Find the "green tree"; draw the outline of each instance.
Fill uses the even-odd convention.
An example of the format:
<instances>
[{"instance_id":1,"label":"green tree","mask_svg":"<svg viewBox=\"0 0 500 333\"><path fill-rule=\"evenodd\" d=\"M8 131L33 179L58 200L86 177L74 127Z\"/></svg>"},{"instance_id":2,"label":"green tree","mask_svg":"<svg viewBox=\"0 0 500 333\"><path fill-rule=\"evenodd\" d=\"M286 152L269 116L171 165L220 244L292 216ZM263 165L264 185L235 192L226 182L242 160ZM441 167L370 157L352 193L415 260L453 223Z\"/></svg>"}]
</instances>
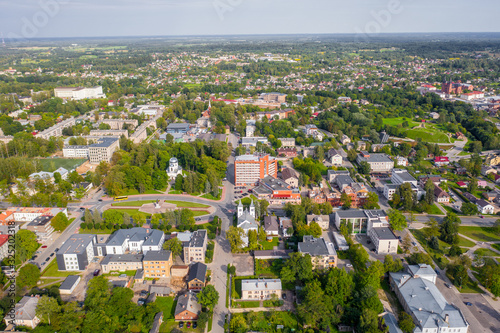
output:
<instances>
[{"instance_id":1,"label":"green tree","mask_svg":"<svg viewBox=\"0 0 500 333\"><path fill-rule=\"evenodd\" d=\"M369 162L363 161L359 164L359 172L364 175L368 175L370 173L371 169Z\"/></svg>"},{"instance_id":2,"label":"green tree","mask_svg":"<svg viewBox=\"0 0 500 333\"><path fill-rule=\"evenodd\" d=\"M93 223L93 219L91 211L89 209L85 209L84 217L85 223L87 223L89 225Z\"/></svg>"},{"instance_id":3,"label":"green tree","mask_svg":"<svg viewBox=\"0 0 500 333\"><path fill-rule=\"evenodd\" d=\"M464 215L477 215L479 212L478 208L474 203L470 202L464 202L463 204L462 202L461 210Z\"/></svg>"},{"instance_id":4,"label":"green tree","mask_svg":"<svg viewBox=\"0 0 500 333\"><path fill-rule=\"evenodd\" d=\"M356 159L358 154L357 153L354 149L350 149L351 150L348 150L347 154L347 158L352 164Z\"/></svg>"},{"instance_id":5,"label":"green tree","mask_svg":"<svg viewBox=\"0 0 500 333\"><path fill-rule=\"evenodd\" d=\"M55 231L61 232L66 229L66 228L70 223L67 216L63 213L61 212L52 218L51 223L51 224Z\"/></svg>"},{"instance_id":6,"label":"green tree","mask_svg":"<svg viewBox=\"0 0 500 333\"><path fill-rule=\"evenodd\" d=\"M441 239L445 242L449 244L458 244L459 239L458 234L459 225L461 224L461 221L455 213L448 213L444 219L440 226L440 231Z\"/></svg>"},{"instance_id":7,"label":"green tree","mask_svg":"<svg viewBox=\"0 0 500 333\"><path fill-rule=\"evenodd\" d=\"M51 318L53 318L60 313L60 307L56 299L45 295L44 295L39 299L36 310L36 314L42 323L51 324Z\"/></svg>"},{"instance_id":8,"label":"green tree","mask_svg":"<svg viewBox=\"0 0 500 333\"><path fill-rule=\"evenodd\" d=\"M401 330L405 333L412 333L415 328L415 324L414 324L412 316L408 314L408 313L404 311L400 311L399 318L399 326Z\"/></svg>"},{"instance_id":9,"label":"green tree","mask_svg":"<svg viewBox=\"0 0 500 333\"><path fill-rule=\"evenodd\" d=\"M232 252L236 252L240 250L242 248L243 244L243 240L242 238L245 234L243 230L243 229L232 226L230 226L226 233L226 237L228 240L230 244Z\"/></svg>"},{"instance_id":10,"label":"green tree","mask_svg":"<svg viewBox=\"0 0 500 333\"><path fill-rule=\"evenodd\" d=\"M238 333L246 333L248 330L248 326L246 322L245 317L240 313L236 313L231 316L230 326L231 332Z\"/></svg>"},{"instance_id":11,"label":"green tree","mask_svg":"<svg viewBox=\"0 0 500 333\"><path fill-rule=\"evenodd\" d=\"M198 295L198 300L200 304L206 308L209 312L213 311L213 310L217 304L219 299L219 294L213 285L206 285Z\"/></svg>"},{"instance_id":12,"label":"green tree","mask_svg":"<svg viewBox=\"0 0 500 333\"><path fill-rule=\"evenodd\" d=\"M388 213L389 220L389 224L390 224L392 229L397 231L401 231L405 229L407 226L407 222L405 216L399 211L394 209L390 209Z\"/></svg>"},{"instance_id":13,"label":"green tree","mask_svg":"<svg viewBox=\"0 0 500 333\"><path fill-rule=\"evenodd\" d=\"M429 239L433 237L439 237L440 233L439 232L439 227L438 223L435 218L429 218L429 220L430 221L426 222L426 228L424 229L423 230L427 238Z\"/></svg>"},{"instance_id":14,"label":"green tree","mask_svg":"<svg viewBox=\"0 0 500 333\"><path fill-rule=\"evenodd\" d=\"M19 270L19 274L16 281L17 286L22 289L22 288L26 287L30 288L34 286L35 286L41 275L40 271L38 267L32 264L26 264Z\"/></svg>"},{"instance_id":15,"label":"green tree","mask_svg":"<svg viewBox=\"0 0 500 333\"><path fill-rule=\"evenodd\" d=\"M434 188L435 186L431 179L428 179L425 184L424 188L425 192L425 200L427 203L427 204L431 205L434 203L435 199Z\"/></svg>"},{"instance_id":16,"label":"green tree","mask_svg":"<svg viewBox=\"0 0 500 333\"><path fill-rule=\"evenodd\" d=\"M343 192L340 199L342 206L343 209L349 209L351 206L351 199L349 195L345 192Z\"/></svg>"},{"instance_id":17,"label":"green tree","mask_svg":"<svg viewBox=\"0 0 500 333\"><path fill-rule=\"evenodd\" d=\"M467 189L469 193L473 193L473 192L477 191L478 187L478 182L476 178L473 178L469 183L467 187Z\"/></svg>"},{"instance_id":18,"label":"green tree","mask_svg":"<svg viewBox=\"0 0 500 333\"><path fill-rule=\"evenodd\" d=\"M379 199L378 195L374 192L369 192L367 198L366 198L364 203L363 206L364 209L380 209L379 203Z\"/></svg>"},{"instance_id":19,"label":"green tree","mask_svg":"<svg viewBox=\"0 0 500 333\"><path fill-rule=\"evenodd\" d=\"M98 310L104 308L108 301L110 296L110 288L108 279L101 275L91 279L88 283L87 291L85 301L85 305L91 310Z\"/></svg>"},{"instance_id":20,"label":"green tree","mask_svg":"<svg viewBox=\"0 0 500 333\"><path fill-rule=\"evenodd\" d=\"M182 242L176 237L175 237L166 241L163 245L163 249L172 251L171 252L173 257L175 257L181 254L183 250Z\"/></svg>"},{"instance_id":21,"label":"green tree","mask_svg":"<svg viewBox=\"0 0 500 333\"><path fill-rule=\"evenodd\" d=\"M15 235L16 256L18 257L20 261L24 261L31 258L40 245L37 241L37 238L34 232L24 229L20 229Z\"/></svg>"}]
</instances>

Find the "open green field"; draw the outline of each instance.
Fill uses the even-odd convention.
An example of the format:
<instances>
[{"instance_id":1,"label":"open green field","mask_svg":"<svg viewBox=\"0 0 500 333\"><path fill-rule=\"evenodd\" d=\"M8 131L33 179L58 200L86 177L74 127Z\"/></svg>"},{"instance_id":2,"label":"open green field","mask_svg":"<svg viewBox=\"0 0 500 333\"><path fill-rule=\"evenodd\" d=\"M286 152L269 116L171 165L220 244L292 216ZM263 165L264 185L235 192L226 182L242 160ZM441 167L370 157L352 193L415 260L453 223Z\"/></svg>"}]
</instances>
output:
<instances>
[{"instance_id":1,"label":"open green field","mask_svg":"<svg viewBox=\"0 0 500 333\"><path fill-rule=\"evenodd\" d=\"M459 233L464 235L470 238L474 239L478 241L483 241L487 242L494 241L500 241L500 236L496 235L494 232L493 228L489 227L462 226L460 226L459 229Z\"/></svg>"},{"instance_id":2,"label":"open green field","mask_svg":"<svg viewBox=\"0 0 500 333\"><path fill-rule=\"evenodd\" d=\"M474 254L484 256L490 256L495 257L500 255L498 253L491 250L489 249L481 248L474 251Z\"/></svg>"},{"instance_id":3,"label":"open green field","mask_svg":"<svg viewBox=\"0 0 500 333\"><path fill-rule=\"evenodd\" d=\"M433 249L429 246L428 241L424 232L425 227L422 229L411 229L410 232L414 235L417 240L432 258L441 269L445 269L445 268L449 261L444 255L448 252L448 250L451 246L448 244L439 240L439 249Z\"/></svg>"},{"instance_id":4,"label":"open green field","mask_svg":"<svg viewBox=\"0 0 500 333\"><path fill-rule=\"evenodd\" d=\"M58 271L57 260L58 259L55 259L51 261L51 262L45 269L42 273L43 278L44 277L66 277L69 275L78 275L82 274L80 272L70 271Z\"/></svg>"},{"instance_id":5,"label":"open green field","mask_svg":"<svg viewBox=\"0 0 500 333\"><path fill-rule=\"evenodd\" d=\"M115 211L122 212L120 213L125 213L125 212L131 216L132 218L136 219L136 218L141 216L145 218L145 219L149 217L151 215L143 212L141 212L137 209L127 208L124 209L111 209L109 210Z\"/></svg>"},{"instance_id":6,"label":"open green field","mask_svg":"<svg viewBox=\"0 0 500 333\"><path fill-rule=\"evenodd\" d=\"M198 211L193 210L192 212L193 212L194 217L202 216L207 215L211 214L207 211Z\"/></svg>"},{"instance_id":7,"label":"open green field","mask_svg":"<svg viewBox=\"0 0 500 333\"><path fill-rule=\"evenodd\" d=\"M492 247L499 251L500 251L500 244L491 244Z\"/></svg>"},{"instance_id":8,"label":"open green field","mask_svg":"<svg viewBox=\"0 0 500 333\"><path fill-rule=\"evenodd\" d=\"M42 159L37 159L35 160L41 164L41 171L52 172L61 167L62 167L70 171L74 169L84 163L88 159L74 159L54 158L46 158Z\"/></svg>"},{"instance_id":9,"label":"open green field","mask_svg":"<svg viewBox=\"0 0 500 333\"><path fill-rule=\"evenodd\" d=\"M435 143L450 143L449 138L443 132L429 128L414 128L406 131L406 137L411 139L416 140L419 138L423 140L422 141L426 142Z\"/></svg>"},{"instance_id":10,"label":"open green field","mask_svg":"<svg viewBox=\"0 0 500 333\"><path fill-rule=\"evenodd\" d=\"M463 247L470 247L468 248L475 246L475 243L471 241L460 236L459 237L459 241L458 246Z\"/></svg>"},{"instance_id":11,"label":"open green field","mask_svg":"<svg viewBox=\"0 0 500 333\"><path fill-rule=\"evenodd\" d=\"M281 330L275 330L276 325L283 325L285 328L283 332L297 331L299 329L298 325L298 321L296 316L293 312L283 311L276 311L270 312L266 311L264 312L249 312L243 313L247 322L249 326L249 331L260 332L276 332ZM337 332L336 327L332 327L330 330L331 333Z\"/></svg>"},{"instance_id":12,"label":"open green field","mask_svg":"<svg viewBox=\"0 0 500 333\"><path fill-rule=\"evenodd\" d=\"M170 319L174 319L175 309L177 301L174 300L174 297L157 297L155 301L155 303L163 314L165 320Z\"/></svg>"},{"instance_id":13,"label":"open green field","mask_svg":"<svg viewBox=\"0 0 500 333\"><path fill-rule=\"evenodd\" d=\"M397 117L399 118L387 118L383 119L383 124L385 125L396 126L406 121L408 122L410 127L413 127L418 125L418 123L410 119L401 117Z\"/></svg>"}]
</instances>

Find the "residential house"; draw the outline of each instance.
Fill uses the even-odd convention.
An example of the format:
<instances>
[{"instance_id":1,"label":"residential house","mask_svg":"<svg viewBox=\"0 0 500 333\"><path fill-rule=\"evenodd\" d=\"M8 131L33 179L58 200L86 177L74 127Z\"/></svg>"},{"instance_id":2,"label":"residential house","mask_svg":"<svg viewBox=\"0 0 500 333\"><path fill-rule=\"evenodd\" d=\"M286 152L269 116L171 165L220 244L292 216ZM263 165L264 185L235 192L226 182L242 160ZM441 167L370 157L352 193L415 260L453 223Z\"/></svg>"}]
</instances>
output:
<instances>
[{"instance_id":1,"label":"residential house","mask_svg":"<svg viewBox=\"0 0 500 333\"><path fill-rule=\"evenodd\" d=\"M158 333L160 332L160 328L163 321L163 312L159 311L161 312L156 313L155 317L154 318L152 327L149 331L149 333Z\"/></svg>"},{"instance_id":2,"label":"residential house","mask_svg":"<svg viewBox=\"0 0 500 333\"><path fill-rule=\"evenodd\" d=\"M434 186L434 193L435 201L439 203L449 203L450 201L450 195L445 191L438 186Z\"/></svg>"},{"instance_id":3,"label":"residential house","mask_svg":"<svg viewBox=\"0 0 500 333\"><path fill-rule=\"evenodd\" d=\"M350 174L348 170L328 170L327 173L327 181L329 182L333 182L336 178L337 176L341 175L345 176L349 176Z\"/></svg>"},{"instance_id":4,"label":"residential house","mask_svg":"<svg viewBox=\"0 0 500 333\"><path fill-rule=\"evenodd\" d=\"M449 161L448 157L444 156L436 156L434 159L434 164L437 166L444 166L449 165Z\"/></svg>"},{"instance_id":5,"label":"residential house","mask_svg":"<svg viewBox=\"0 0 500 333\"><path fill-rule=\"evenodd\" d=\"M171 276L170 269L173 264L173 260L171 251L159 250L161 251L149 251L144 255L142 268L144 272L144 277L149 278L167 278Z\"/></svg>"},{"instance_id":6,"label":"residential house","mask_svg":"<svg viewBox=\"0 0 500 333\"><path fill-rule=\"evenodd\" d=\"M334 244L330 242L326 242L324 238L315 238L309 235L303 236L303 241L298 243L298 252L305 254L309 254L312 258L313 268L322 268L337 267L337 254L334 248Z\"/></svg>"},{"instance_id":7,"label":"residential house","mask_svg":"<svg viewBox=\"0 0 500 333\"><path fill-rule=\"evenodd\" d=\"M380 139L382 145L383 144L387 143L389 139L389 135L384 131L383 131L380 133L379 134Z\"/></svg>"},{"instance_id":8,"label":"residential house","mask_svg":"<svg viewBox=\"0 0 500 333\"><path fill-rule=\"evenodd\" d=\"M328 230L330 225L330 216L328 215L307 215L306 220L307 218L307 225L309 225L313 222L315 222L320 226L322 230Z\"/></svg>"},{"instance_id":9,"label":"residential house","mask_svg":"<svg viewBox=\"0 0 500 333\"><path fill-rule=\"evenodd\" d=\"M408 158L400 156L396 156L396 162L397 166L408 166L409 164Z\"/></svg>"},{"instance_id":10,"label":"residential house","mask_svg":"<svg viewBox=\"0 0 500 333\"><path fill-rule=\"evenodd\" d=\"M338 150L331 148L333 149L328 150L328 158L331 164L335 166L342 166L342 162L343 160L342 156Z\"/></svg>"},{"instance_id":11,"label":"residential house","mask_svg":"<svg viewBox=\"0 0 500 333\"><path fill-rule=\"evenodd\" d=\"M36 311L39 299L39 294L34 296L25 296L15 305L14 312L14 317L10 312L5 316L4 320L7 326L11 324L15 326L25 326L29 328L33 329L40 323L40 319L36 316Z\"/></svg>"},{"instance_id":12,"label":"residential house","mask_svg":"<svg viewBox=\"0 0 500 333\"><path fill-rule=\"evenodd\" d=\"M264 300L271 299L275 295L278 299L282 299L282 285L280 279L251 279L249 280L242 280L241 283L242 300Z\"/></svg>"},{"instance_id":13,"label":"residential house","mask_svg":"<svg viewBox=\"0 0 500 333\"><path fill-rule=\"evenodd\" d=\"M347 135L343 134L342 139L341 137L340 142L344 145L352 142L351 141L351 140Z\"/></svg>"},{"instance_id":14,"label":"residential house","mask_svg":"<svg viewBox=\"0 0 500 333\"><path fill-rule=\"evenodd\" d=\"M195 293L190 291L178 296L177 303L174 314L175 321L196 321L203 307L199 304Z\"/></svg>"},{"instance_id":15,"label":"residential house","mask_svg":"<svg viewBox=\"0 0 500 333\"><path fill-rule=\"evenodd\" d=\"M150 285L149 292L151 294L155 293L158 297L163 297L170 296L173 292L171 288L167 286L154 284L155 285Z\"/></svg>"},{"instance_id":16,"label":"residential house","mask_svg":"<svg viewBox=\"0 0 500 333\"><path fill-rule=\"evenodd\" d=\"M478 187L480 188L484 188L488 186L487 181L483 180L479 180L478 178L477 183Z\"/></svg>"},{"instance_id":17,"label":"residential house","mask_svg":"<svg viewBox=\"0 0 500 333\"><path fill-rule=\"evenodd\" d=\"M105 254L123 254L127 251L139 253L140 252L145 254L149 251L157 251L161 250L165 239L165 235L162 231L154 229L138 227L135 227L130 229L120 229L111 235L104 247L105 249Z\"/></svg>"},{"instance_id":18,"label":"residential house","mask_svg":"<svg viewBox=\"0 0 500 333\"><path fill-rule=\"evenodd\" d=\"M465 198L471 202L476 204L478 200L478 198L477 198L473 195L472 194L467 192L464 192L462 193Z\"/></svg>"},{"instance_id":19,"label":"residential house","mask_svg":"<svg viewBox=\"0 0 500 333\"><path fill-rule=\"evenodd\" d=\"M490 174L496 174L497 172L498 171L494 168L490 166L486 165L481 168L481 174L484 176L486 176Z\"/></svg>"},{"instance_id":20,"label":"residential house","mask_svg":"<svg viewBox=\"0 0 500 333\"><path fill-rule=\"evenodd\" d=\"M367 143L364 141L360 141L362 140L358 141L357 140L356 147L358 151L366 150L367 148Z\"/></svg>"},{"instance_id":21,"label":"residential house","mask_svg":"<svg viewBox=\"0 0 500 333\"><path fill-rule=\"evenodd\" d=\"M295 147L283 147L276 149L277 156L279 157L283 156L288 158L292 158L297 156L297 151Z\"/></svg>"},{"instance_id":22,"label":"residential house","mask_svg":"<svg viewBox=\"0 0 500 333\"><path fill-rule=\"evenodd\" d=\"M205 287L207 270L207 265L204 265L206 264L199 262L195 262L197 263L192 264L189 270L189 274L187 278L187 281L188 289L194 291L200 291Z\"/></svg>"},{"instance_id":23,"label":"residential house","mask_svg":"<svg viewBox=\"0 0 500 333\"><path fill-rule=\"evenodd\" d=\"M281 141L281 147L295 147L295 138L278 138L279 141Z\"/></svg>"},{"instance_id":24,"label":"residential house","mask_svg":"<svg viewBox=\"0 0 500 333\"><path fill-rule=\"evenodd\" d=\"M276 216L270 215L272 216L265 216L264 219L264 229L265 231L267 236L278 236L279 234L279 227L278 220Z\"/></svg>"},{"instance_id":25,"label":"residential house","mask_svg":"<svg viewBox=\"0 0 500 333\"><path fill-rule=\"evenodd\" d=\"M290 168L282 168L281 175L281 179L291 187L294 188L298 188L299 186L299 180L295 170L294 170Z\"/></svg>"},{"instance_id":26,"label":"residential house","mask_svg":"<svg viewBox=\"0 0 500 333\"><path fill-rule=\"evenodd\" d=\"M494 214L495 209L493 205L492 205L483 199L481 199L477 201L476 204L480 213L483 214Z\"/></svg>"},{"instance_id":27,"label":"residential house","mask_svg":"<svg viewBox=\"0 0 500 333\"><path fill-rule=\"evenodd\" d=\"M207 235L207 230L201 229L193 232L188 242L183 242L184 263L188 265L194 262L205 262L205 254L208 240Z\"/></svg>"},{"instance_id":28,"label":"residential house","mask_svg":"<svg viewBox=\"0 0 500 333\"><path fill-rule=\"evenodd\" d=\"M285 238L290 237L293 235L293 225L291 219L287 217L279 217L279 225L281 233Z\"/></svg>"}]
</instances>

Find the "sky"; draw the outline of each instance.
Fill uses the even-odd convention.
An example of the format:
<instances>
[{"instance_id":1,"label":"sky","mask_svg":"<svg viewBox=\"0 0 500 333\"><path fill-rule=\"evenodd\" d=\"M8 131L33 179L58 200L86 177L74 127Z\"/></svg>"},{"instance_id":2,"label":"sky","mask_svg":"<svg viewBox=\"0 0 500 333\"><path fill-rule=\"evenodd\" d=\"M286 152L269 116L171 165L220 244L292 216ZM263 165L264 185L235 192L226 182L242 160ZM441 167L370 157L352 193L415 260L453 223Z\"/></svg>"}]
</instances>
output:
<instances>
[{"instance_id":1,"label":"sky","mask_svg":"<svg viewBox=\"0 0 500 333\"><path fill-rule=\"evenodd\" d=\"M495 0L418 0L218 0L0 0L0 33L6 38L85 37L130 36L222 35L263 34L372 33L436 32L500 32L500 21L497 16L500 11L500 1Z\"/></svg>"}]
</instances>

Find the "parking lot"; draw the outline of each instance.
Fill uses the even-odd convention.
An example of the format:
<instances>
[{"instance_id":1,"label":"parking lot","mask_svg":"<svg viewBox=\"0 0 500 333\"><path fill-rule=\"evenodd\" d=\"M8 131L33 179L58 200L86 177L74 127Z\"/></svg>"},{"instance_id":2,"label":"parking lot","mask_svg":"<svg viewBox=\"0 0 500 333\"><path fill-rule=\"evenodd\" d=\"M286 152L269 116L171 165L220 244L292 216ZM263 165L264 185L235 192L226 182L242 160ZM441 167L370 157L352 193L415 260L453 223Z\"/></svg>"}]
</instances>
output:
<instances>
[{"instance_id":1,"label":"parking lot","mask_svg":"<svg viewBox=\"0 0 500 333\"><path fill-rule=\"evenodd\" d=\"M491 332L500 332L500 314L493 309L488 303L484 297L480 294L460 294L460 297L464 303L469 301L472 305L467 307L477 320L481 323L483 327Z\"/></svg>"},{"instance_id":2,"label":"parking lot","mask_svg":"<svg viewBox=\"0 0 500 333\"><path fill-rule=\"evenodd\" d=\"M251 255L247 253L245 254L233 254L233 262L232 264L236 267L236 271L238 276L247 276L254 275L254 261L252 255Z\"/></svg>"}]
</instances>

